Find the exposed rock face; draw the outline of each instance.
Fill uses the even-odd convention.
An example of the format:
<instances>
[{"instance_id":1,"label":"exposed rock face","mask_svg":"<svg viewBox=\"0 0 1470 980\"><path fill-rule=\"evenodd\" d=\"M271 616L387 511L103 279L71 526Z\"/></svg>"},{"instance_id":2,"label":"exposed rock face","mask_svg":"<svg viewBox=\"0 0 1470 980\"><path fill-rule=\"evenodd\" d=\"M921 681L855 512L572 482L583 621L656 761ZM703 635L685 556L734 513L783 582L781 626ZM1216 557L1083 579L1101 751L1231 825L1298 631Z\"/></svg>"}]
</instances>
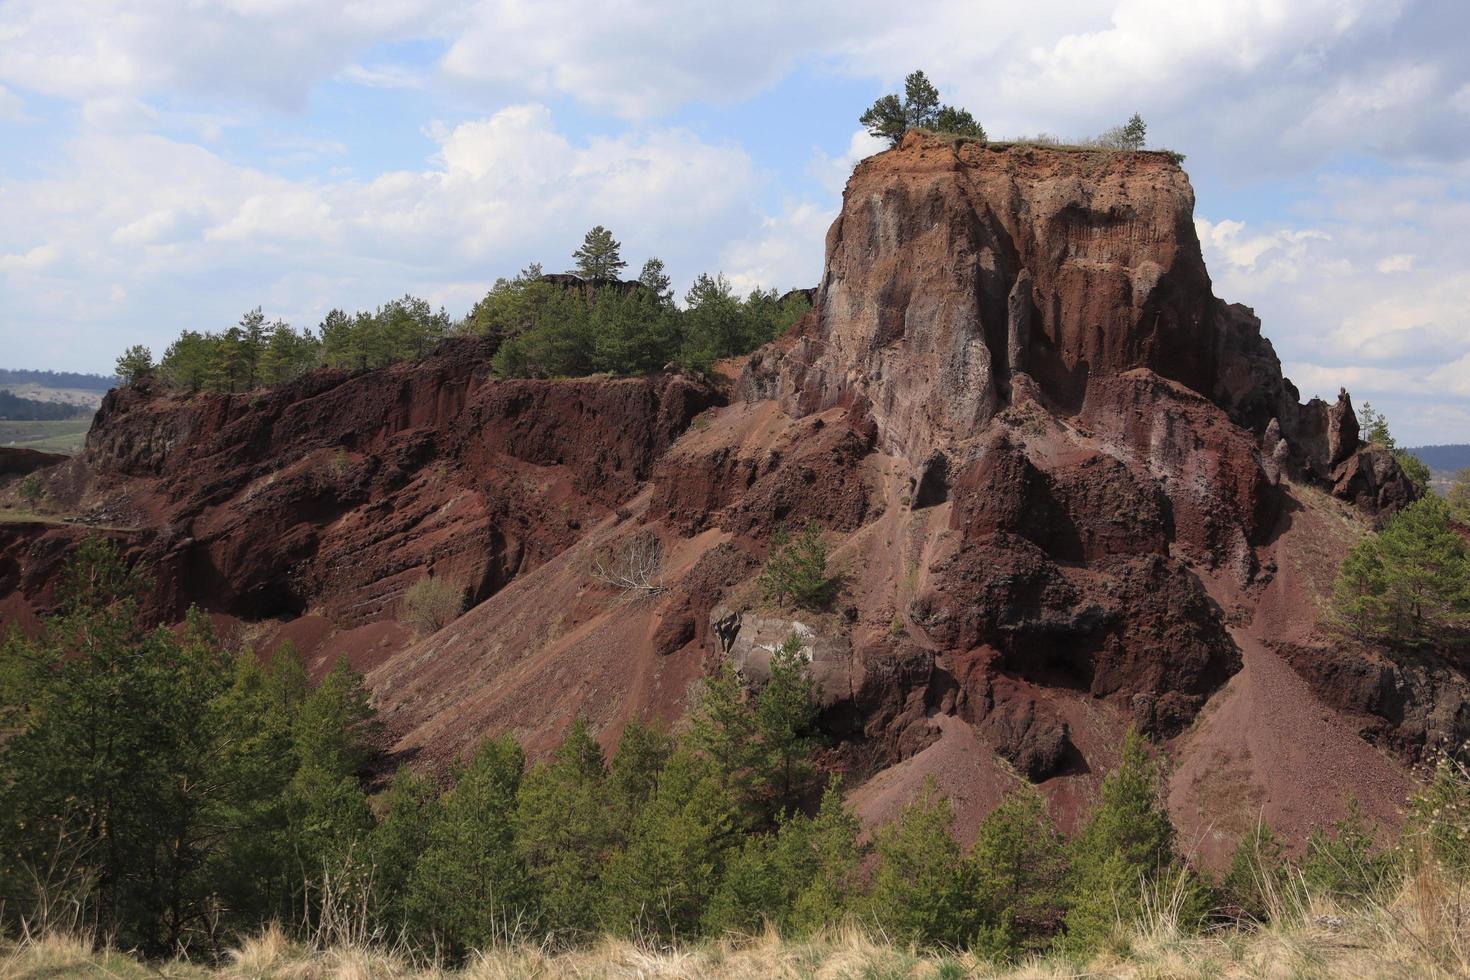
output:
<instances>
[{"instance_id":1,"label":"exposed rock face","mask_svg":"<svg viewBox=\"0 0 1470 980\"><path fill-rule=\"evenodd\" d=\"M477 602L577 540L583 527L638 491L658 458L696 414L716 401L715 391L703 383L680 375L623 381L487 382L488 351L474 341L456 341L421 363L356 375L324 370L280 388L249 395L189 397L123 387L108 393L82 457L55 474L55 489L114 522L138 526L142 555L160 579L151 610L164 620L180 615L191 604L252 619L299 615L314 608L346 627L395 616L403 588L427 573L452 578Z\"/></svg>"},{"instance_id":2,"label":"exposed rock face","mask_svg":"<svg viewBox=\"0 0 1470 980\"><path fill-rule=\"evenodd\" d=\"M1231 720L1269 709L1276 734L1308 710L1278 710L1267 671L1287 659L1336 710L1376 717L1375 738L1393 747L1422 743L1470 715L1458 666L1368 668L1360 655L1322 658L1307 618L1321 589L1319 530L1402 507L1414 494L1390 456L1361 447L1349 397L1301 404L1252 312L1214 298L1194 233L1189 180L1165 155L956 145L918 135L858 166L828 238L827 267L811 311L789 335L749 356L731 403L706 382L675 374L623 380L496 381L487 377L488 343L451 341L426 360L360 375L323 371L268 393L191 397L124 389L108 396L81 459L47 471L52 493L111 525L160 576L153 613L168 620L193 602L246 621L323 621L350 632L395 616L402 590L426 573L463 583L472 608L452 625L365 665L400 748L428 764L445 761L491 731L514 731L536 753L551 749L574 716L588 717L610 743L629 717L676 716L713 662L728 656L753 684L763 683L771 650L796 633L820 686L830 759L875 799L936 759L947 789L981 807L1017 774L1043 784L1062 816L1077 811L1130 723L1161 739L1188 740L1195 772L1212 765L1208 700L1229 695ZM771 608L753 581L775 528L815 521L826 529L842 584L833 607L813 615ZM0 585L39 609L75 528L0 528ZM591 574L592 561L634 540L657 543L660 565L646 590L620 590ZM987 767L964 764L966 745L983 748ZM1279 656L1261 642L1268 626L1285 644Z\"/></svg>"}]
</instances>

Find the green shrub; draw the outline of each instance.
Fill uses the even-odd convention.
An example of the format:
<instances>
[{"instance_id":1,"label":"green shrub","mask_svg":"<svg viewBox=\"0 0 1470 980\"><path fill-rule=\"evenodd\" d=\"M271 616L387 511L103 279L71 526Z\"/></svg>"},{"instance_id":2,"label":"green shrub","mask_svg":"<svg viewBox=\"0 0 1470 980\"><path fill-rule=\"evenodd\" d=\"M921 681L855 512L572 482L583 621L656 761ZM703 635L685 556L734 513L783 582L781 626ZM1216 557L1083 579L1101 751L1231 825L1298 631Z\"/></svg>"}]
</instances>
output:
<instances>
[{"instance_id":1,"label":"green shrub","mask_svg":"<svg viewBox=\"0 0 1470 980\"><path fill-rule=\"evenodd\" d=\"M836 579L827 575L828 550L821 537L821 527L810 521L794 539L784 527L778 528L772 536L770 554L758 581L765 599L783 606L789 602L797 607L815 611L824 608L830 601L836 585Z\"/></svg>"},{"instance_id":2,"label":"green shrub","mask_svg":"<svg viewBox=\"0 0 1470 980\"><path fill-rule=\"evenodd\" d=\"M19 496L28 505L34 508L45 495L45 485L39 473L32 473L24 478L20 483L17 489Z\"/></svg>"},{"instance_id":3,"label":"green shrub","mask_svg":"<svg viewBox=\"0 0 1470 980\"><path fill-rule=\"evenodd\" d=\"M1131 729L1124 740L1119 764L1103 779L1098 802L1085 825L1068 847L1071 870L1067 917L1067 946L1074 952L1086 954L1102 949L1117 938L1116 929L1120 922L1128 924L1141 912L1144 885L1174 868L1174 830L1161 801L1161 774L1142 737Z\"/></svg>"},{"instance_id":4,"label":"green shrub","mask_svg":"<svg viewBox=\"0 0 1470 980\"><path fill-rule=\"evenodd\" d=\"M987 952L991 955L1009 955L1040 947L1055 931L1063 915L1066 866L1063 844L1040 793L1028 784L1012 792L982 821L973 847L967 858L978 894L983 897Z\"/></svg>"},{"instance_id":5,"label":"green shrub","mask_svg":"<svg viewBox=\"0 0 1470 980\"><path fill-rule=\"evenodd\" d=\"M465 609L465 589L460 585L445 579L425 576L407 588L403 595L400 619L421 636L431 635L455 620Z\"/></svg>"},{"instance_id":6,"label":"green shrub","mask_svg":"<svg viewBox=\"0 0 1470 980\"><path fill-rule=\"evenodd\" d=\"M977 932L982 923L980 897L969 878L967 865L952 834L953 813L949 800L941 795L930 776L917 798L902 810L897 819L878 830L874 847L878 859L866 912L873 923L895 942L958 947L967 943Z\"/></svg>"},{"instance_id":7,"label":"green shrub","mask_svg":"<svg viewBox=\"0 0 1470 980\"><path fill-rule=\"evenodd\" d=\"M1219 891L1229 910L1238 916L1264 923L1282 898L1289 881L1288 868L1281 845L1263 822L1258 822L1249 829L1238 844L1226 873L1221 880Z\"/></svg>"},{"instance_id":8,"label":"green shrub","mask_svg":"<svg viewBox=\"0 0 1470 980\"><path fill-rule=\"evenodd\" d=\"M1387 850L1376 849L1377 828L1364 819L1356 798L1348 802L1346 816L1333 823L1330 835L1318 827L1309 838L1301 869L1303 880L1310 890L1343 901L1360 901L1375 896L1394 872L1393 857Z\"/></svg>"},{"instance_id":9,"label":"green shrub","mask_svg":"<svg viewBox=\"0 0 1470 980\"><path fill-rule=\"evenodd\" d=\"M1451 525L1448 505L1439 496L1430 494L1394 515L1379 533L1363 538L1344 558L1334 588L1333 607L1336 620L1362 636L1411 643L1444 640L1446 633L1470 624L1470 548Z\"/></svg>"}]
</instances>

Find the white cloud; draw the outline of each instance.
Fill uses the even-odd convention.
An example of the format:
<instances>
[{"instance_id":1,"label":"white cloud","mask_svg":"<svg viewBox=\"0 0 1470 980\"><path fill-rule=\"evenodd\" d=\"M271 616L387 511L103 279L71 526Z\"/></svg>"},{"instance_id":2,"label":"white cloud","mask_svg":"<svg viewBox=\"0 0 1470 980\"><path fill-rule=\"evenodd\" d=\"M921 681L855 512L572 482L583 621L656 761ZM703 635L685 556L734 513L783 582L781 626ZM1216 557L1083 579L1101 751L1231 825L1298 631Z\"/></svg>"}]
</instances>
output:
<instances>
[{"instance_id":1,"label":"white cloud","mask_svg":"<svg viewBox=\"0 0 1470 980\"><path fill-rule=\"evenodd\" d=\"M789 205L780 215L765 218L756 232L732 244L725 250L723 266L737 291L744 292L757 287L782 289L813 287L819 284L823 266L826 234L837 213L835 209L807 202Z\"/></svg>"},{"instance_id":2,"label":"white cloud","mask_svg":"<svg viewBox=\"0 0 1470 980\"><path fill-rule=\"evenodd\" d=\"M369 307L409 290L462 314L495 277L537 260L557 270L593 222L615 227L631 262L659 252L682 281L718 267L723 245L758 231L762 218L749 204L761 179L742 149L671 128L578 141L559 133L547 108L526 104L434 132L439 151L423 168L388 172L369 180L292 180L238 164L200 145L124 131L90 131L70 144L67 164L45 178L0 182L0 291L6 294L10 356L59 366L139 340L161 350L181 328L221 328L254 304L311 326L332 306Z\"/></svg>"},{"instance_id":3,"label":"white cloud","mask_svg":"<svg viewBox=\"0 0 1470 980\"><path fill-rule=\"evenodd\" d=\"M1344 384L1359 402L1369 400L1388 414L1401 443L1470 441L1470 274L1470 205L1455 179L1423 176L1322 180L1300 204L1301 211L1311 215L1312 227L1253 227L1239 221L1196 221L1217 296L1254 306L1291 377L1306 395L1332 396Z\"/></svg>"},{"instance_id":4,"label":"white cloud","mask_svg":"<svg viewBox=\"0 0 1470 980\"><path fill-rule=\"evenodd\" d=\"M39 93L79 100L105 96L143 96L163 92L231 95L278 105L299 106L312 84L345 68L358 52L382 40L429 31L436 17L457 4L447 0L232 0L220 4L190 0L8 0L0 9L0 79Z\"/></svg>"},{"instance_id":5,"label":"white cloud","mask_svg":"<svg viewBox=\"0 0 1470 980\"><path fill-rule=\"evenodd\" d=\"M1415 256L1406 253L1402 253L1384 257L1376 263L1375 267L1381 274L1392 274L1412 271Z\"/></svg>"}]
</instances>

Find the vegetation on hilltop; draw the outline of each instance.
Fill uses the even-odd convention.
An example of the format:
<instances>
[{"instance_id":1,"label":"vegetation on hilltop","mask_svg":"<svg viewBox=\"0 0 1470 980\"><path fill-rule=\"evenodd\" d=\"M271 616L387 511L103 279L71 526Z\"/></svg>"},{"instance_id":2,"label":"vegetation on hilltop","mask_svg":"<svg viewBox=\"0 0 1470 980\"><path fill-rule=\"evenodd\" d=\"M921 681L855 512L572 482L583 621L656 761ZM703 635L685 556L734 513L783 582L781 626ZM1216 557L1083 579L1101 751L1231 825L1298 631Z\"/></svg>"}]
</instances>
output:
<instances>
[{"instance_id":1,"label":"vegetation on hilltop","mask_svg":"<svg viewBox=\"0 0 1470 980\"><path fill-rule=\"evenodd\" d=\"M597 225L574 255L578 280L545 275L536 263L511 279L499 279L463 320L454 323L445 311L409 295L369 312L330 311L316 329L297 330L283 321L268 322L260 307L247 312L237 325L219 332L185 330L156 363L150 348L134 344L117 359L117 373L128 384L152 378L180 391L243 391L288 382L319 366L364 370L425 356L444 338L455 334L482 336L493 340L495 372L505 377L570 377L602 372L627 375L657 371L671 363L706 371L717 360L746 353L782 334L810 307L805 293L756 289L739 298L723 275L700 275L685 295L682 308L674 302L670 280L660 259L649 258L636 281L624 284L615 278L626 265L612 232Z\"/></svg>"}]
</instances>

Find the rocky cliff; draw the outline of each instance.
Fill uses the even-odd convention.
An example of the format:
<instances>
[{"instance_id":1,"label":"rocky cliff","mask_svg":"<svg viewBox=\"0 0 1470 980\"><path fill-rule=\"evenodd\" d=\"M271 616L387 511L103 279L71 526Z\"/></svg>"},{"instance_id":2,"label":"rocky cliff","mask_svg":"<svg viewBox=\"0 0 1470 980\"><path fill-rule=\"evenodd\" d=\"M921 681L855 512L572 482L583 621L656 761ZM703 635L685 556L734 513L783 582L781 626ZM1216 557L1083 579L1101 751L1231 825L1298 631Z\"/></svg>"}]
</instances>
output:
<instances>
[{"instance_id":1,"label":"rocky cliff","mask_svg":"<svg viewBox=\"0 0 1470 980\"><path fill-rule=\"evenodd\" d=\"M1414 494L1389 457L1361 447L1349 398L1301 404L1251 311L1215 299L1194 232L1189 180L1165 155L954 143L911 134L899 148L862 162L849 181L811 313L787 336L750 356L721 387L678 374L623 380L493 381L486 346L455 340L424 361L358 375L324 371L267 393L191 397L134 389L108 396L81 459L47 471L54 499L115 530L160 577L153 613L168 620L196 602L260 649L291 638L318 661L344 651L366 671L402 753L423 763L447 760L490 732L511 731L542 752L581 714L611 743L629 717L676 717L712 663L729 656L758 684L772 645L801 634L822 692L829 767L845 770L863 817L881 820L930 774L957 800L965 828L1018 778L1041 784L1065 824L1079 810L1129 724L1157 738L1177 760L1170 808L1207 857L1222 852L1261 811L1288 835L1337 815L1352 790L1373 814L1391 819L1416 747L1458 725L1453 665L1403 675L1404 697L1363 694L1370 670L1314 633L1320 600L1352 536ZM811 520L825 527L841 589L829 611L797 616L762 602L753 583L775 528ZM55 567L77 527L0 529L0 584L13 619L46 607ZM469 612L433 635L416 637L394 623L405 587L428 574L463 588ZM595 569L630 552L656 556L656 588L622 590ZM1416 695L1433 709L1402 711Z\"/></svg>"}]
</instances>

